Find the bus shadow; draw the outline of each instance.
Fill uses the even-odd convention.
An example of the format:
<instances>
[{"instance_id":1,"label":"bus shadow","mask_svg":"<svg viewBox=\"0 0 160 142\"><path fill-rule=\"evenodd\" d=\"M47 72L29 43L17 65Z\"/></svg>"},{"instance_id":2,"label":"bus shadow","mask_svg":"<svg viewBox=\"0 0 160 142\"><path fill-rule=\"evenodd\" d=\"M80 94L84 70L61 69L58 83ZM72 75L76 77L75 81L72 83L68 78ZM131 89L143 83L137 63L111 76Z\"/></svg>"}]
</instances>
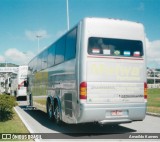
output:
<instances>
[{"instance_id":1,"label":"bus shadow","mask_svg":"<svg viewBox=\"0 0 160 142\"><path fill-rule=\"evenodd\" d=\"M61 126L57 126L54 122L54 121L48 119L47 114L44 112L40 110L29 108L28 108L25 106L20 106L21 110L22 109L28 114L42 125L47 128L51 130L53 130L53 134L55 130L56 131L65 135L71 136L74 137L91 137L89 136L96 137L96 138L99 137L106 135L112 135L114 134L116 136L122 135L126 133L129 133L136 132L136 130L128 128L123 126L117 125L102 125L95 123L78 124L70 124L62 123L62 125Z\"/></svg>"}]
</instances>

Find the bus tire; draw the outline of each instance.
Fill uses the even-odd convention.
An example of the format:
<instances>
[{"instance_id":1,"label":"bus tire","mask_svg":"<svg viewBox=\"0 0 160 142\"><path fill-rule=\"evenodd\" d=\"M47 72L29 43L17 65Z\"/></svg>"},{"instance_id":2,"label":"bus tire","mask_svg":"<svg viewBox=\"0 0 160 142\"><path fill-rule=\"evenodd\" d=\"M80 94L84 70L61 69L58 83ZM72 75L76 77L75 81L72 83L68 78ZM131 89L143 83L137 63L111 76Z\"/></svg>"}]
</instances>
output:
<instances>
[{"instance_id":1,"label":"bus tire","mask_svg":"<svg viewBox=\"0 0 160 142\"><path fill-rule=\"evenodd\" d=\"M55 122L57 125L61 125L60 113L60 109L58 103L55 104L54 115Z\"/></svg>"},{"instance_id":2,"label":"bus tire","mask_svg":"<svg viewBox=\"0 0 160 142\"><path fill-rule=\"evenodd\" d=\"M48 118L51 120L53 120L53 106L50 100L49 102L48 100L47 105L47 110Z\"/></svg>"}]
</instances>

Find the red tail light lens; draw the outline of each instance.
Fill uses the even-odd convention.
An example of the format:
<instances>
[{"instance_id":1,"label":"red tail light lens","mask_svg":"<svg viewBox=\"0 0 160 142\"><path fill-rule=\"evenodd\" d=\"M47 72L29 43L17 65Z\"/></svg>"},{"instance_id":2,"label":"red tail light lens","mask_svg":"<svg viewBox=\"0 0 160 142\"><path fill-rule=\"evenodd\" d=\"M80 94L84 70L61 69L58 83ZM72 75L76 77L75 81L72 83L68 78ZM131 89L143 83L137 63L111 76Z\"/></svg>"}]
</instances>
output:
<instances>
[{"instance_id":1,"label":"red tail light lens","mask_svg":"<svg viewBox=\"0 0 160 142\"><path fill-rule=\"evenodd\" d=\"M82 82L81 84L80 82L80 99L87 99L87 83L86 82Z\"/></svg>"},{"instance_id":2,"label":"red tail light lens","mask_svg":"<svg viewBox=\"0 0 160 142\"><path fill-rule=\"evenodd\" d=\"M147 83L145 81L144 86L144 99L147 99Z\"/></svg>"}]
</instances>

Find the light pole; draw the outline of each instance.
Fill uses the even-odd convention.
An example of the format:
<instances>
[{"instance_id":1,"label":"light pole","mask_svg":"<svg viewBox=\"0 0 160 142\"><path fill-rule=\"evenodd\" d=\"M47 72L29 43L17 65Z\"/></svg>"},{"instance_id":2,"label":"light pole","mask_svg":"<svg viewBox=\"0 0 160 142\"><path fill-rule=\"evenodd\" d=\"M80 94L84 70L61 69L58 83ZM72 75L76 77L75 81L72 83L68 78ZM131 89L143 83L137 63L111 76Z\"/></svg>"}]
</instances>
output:
<instances>
[{"instance_id":1,"label":"light pole","mask_svg":"<svg viewBox=\"0 0 160 142\"><path fill-rule=\"evenodd\" d=\"M36 35L38 42L38 54L39 52L39 41L42 36L43 35Z\"/></svg>"},{"instance_id":2,"label":"light pole","mask_svg":"<svg viewBox=\"0 0 160 142\"><path fill-rule=\"evenodd\" d=\"M67 17L67 30L69 30L69 23L70 25L69 20L69 11L68 4L69 6L68 1L69 0L66 0L66 5Z\"/></svg>"}]
</instances>

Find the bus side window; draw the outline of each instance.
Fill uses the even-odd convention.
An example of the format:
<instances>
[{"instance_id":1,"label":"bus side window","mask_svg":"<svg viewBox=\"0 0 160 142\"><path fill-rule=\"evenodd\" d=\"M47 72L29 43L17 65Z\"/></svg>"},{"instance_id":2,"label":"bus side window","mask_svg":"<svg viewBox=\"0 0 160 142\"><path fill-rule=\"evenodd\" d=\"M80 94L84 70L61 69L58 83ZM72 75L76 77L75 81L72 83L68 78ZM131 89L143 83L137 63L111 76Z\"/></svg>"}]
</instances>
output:
<instances>
[{"instance_id":1,"label":"bus side window","mask_svg":"<svg viewBox=\"0 0 160 142\"><path fill-rule=\"evenodd\" d=\"M68 60L75 58L76 54L76 44L77 40L76 42L77 38L77 28L74 29L66 35L66 44L65 57L65 61Z\"/></svg>"},{"instance_id":2,"label":"bus side window","mask_svg":"<svg viewBox=\"0 0 160 142\"><path fill-rule=\"evenodd\" d=\"M56 49L55 54L56 52L55 59L55 65L58 64L62 63L64 61L64 57L66 44L65 45L66 40L66 36L63 36L62 38L57 41L56 45Z\"/></svg>"}]
</instances>

